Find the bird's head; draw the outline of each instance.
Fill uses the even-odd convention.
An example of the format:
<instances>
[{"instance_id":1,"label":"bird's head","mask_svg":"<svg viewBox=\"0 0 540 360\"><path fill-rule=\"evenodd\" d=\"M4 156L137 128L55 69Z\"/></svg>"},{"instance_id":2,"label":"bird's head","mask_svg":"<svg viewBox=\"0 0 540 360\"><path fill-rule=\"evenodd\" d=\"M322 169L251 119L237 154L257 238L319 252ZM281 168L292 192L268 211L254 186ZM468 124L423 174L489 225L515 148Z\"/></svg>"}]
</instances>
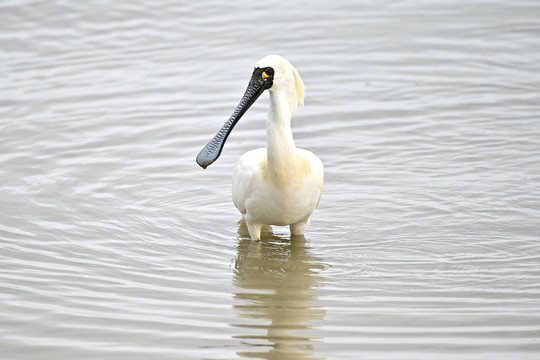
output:
<instances>
[{"instance_id":1,"label":"bird's head","mask_svg":"<svg viewBox=\"0 0 540 360\"><path fill-rule=\"evenodd\" d=\"M247 88L242 98L230 118L207 145L200 152L197 157L197 162L201 167L205 168L214 162L220 155L227 138L236 124L244 114L265 90L268 90L274 94L281 96L289 103L291 112L295 110L299 104L303 104L305 89L303 81L296 70L289 61L278 55L269 55L258 61L253 72Z\"/></svg>"},{"instance_id":2,"label":"bird's head","mask_svg":"<svg viewBox=\"0 0 540 360\"><path fill-rule=\"evenodd\" d=\"M292 111L296 109L299 105L303 105L305 93L305 87L303 81L297 71L289 61L278 55L268 55L257 62L252 78L256 76L257 72L263 70L261 76L265 78L265 74L271 73L272 75L268 89L271 92L278 92L284 96L289 101Z\"/></svg>"}]
</instances>

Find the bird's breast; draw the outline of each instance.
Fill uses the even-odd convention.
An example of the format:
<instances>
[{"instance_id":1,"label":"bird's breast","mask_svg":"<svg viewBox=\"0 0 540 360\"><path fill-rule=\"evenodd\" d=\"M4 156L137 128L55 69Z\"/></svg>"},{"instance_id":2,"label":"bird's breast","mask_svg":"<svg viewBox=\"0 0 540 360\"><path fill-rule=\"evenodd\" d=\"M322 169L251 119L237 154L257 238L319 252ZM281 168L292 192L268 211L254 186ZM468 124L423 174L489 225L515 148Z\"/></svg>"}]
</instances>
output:
<instances>
[{"instance_id":1,"label":"bird's breast","mask_svg":"<svg viewBox=\"0 0 540 360\"><path fill-rule=\"evenodd\" d=\"M268 155L262 158L259 164L259 172L263 181L268 182L272 182L277 186L285 187L300 183L312 175L312 166L309 159L303 156L299 152L291 155L287 158L283 157L279 159L269 158Z\"/></svg>"}]
</instances>

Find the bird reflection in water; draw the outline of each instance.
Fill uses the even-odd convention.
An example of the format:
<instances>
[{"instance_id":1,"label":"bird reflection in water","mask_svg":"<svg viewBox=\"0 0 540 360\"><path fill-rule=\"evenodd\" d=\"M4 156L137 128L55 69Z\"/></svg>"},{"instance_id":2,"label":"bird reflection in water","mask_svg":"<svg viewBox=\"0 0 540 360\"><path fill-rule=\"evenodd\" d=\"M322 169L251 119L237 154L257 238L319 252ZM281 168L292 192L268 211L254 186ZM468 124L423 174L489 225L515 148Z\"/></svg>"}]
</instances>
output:
<instances>
[{"instance_id":1,"label":"bird reflection in water","mask_svg":"<svg viewBox=\"0 0 540 360\"><path fill-rule=\"evenodd\" d=\"M234 275L234 282L238 289L235 293L235 303L234 308L238 311L241 321L232 325L242 329L242 335L234 336L253 349L237 353L240 357L268 359L322 359L313 354L313 344L322 340L309 335L314 331L314 324L324 318L325 312L318 303L316 293L323 280L320 271L323 267L319 259L310 254L310 248L303 236L298 236L291 239L274 235L269 228L263 228L264 236L262 241L252 241L247 234L245 223L241 222L239 228L239 240Z\"/></svg>"}]
</instances>

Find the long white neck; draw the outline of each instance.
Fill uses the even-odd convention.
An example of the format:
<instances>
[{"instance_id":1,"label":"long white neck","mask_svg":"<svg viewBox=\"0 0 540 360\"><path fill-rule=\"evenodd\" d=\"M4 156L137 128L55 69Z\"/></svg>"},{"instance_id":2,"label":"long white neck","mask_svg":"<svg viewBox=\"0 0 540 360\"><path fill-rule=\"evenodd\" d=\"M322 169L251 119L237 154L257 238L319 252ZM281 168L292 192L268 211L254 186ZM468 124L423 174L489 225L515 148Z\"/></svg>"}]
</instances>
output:
<instances>
[{"instance_id":1,"label":"long white neck","mask_svg":"<svg viewBox=\"0 0 540 360\"><path fill-rule=\"evenodd\" d=\"M287 173L287 171L296 165L296 148L291 129L291 123L292 107L289 99L283 92L277 91L270 91L270 105L267 122L266 130L267 144L268 170L275 175L279 177Z\"/></svg>"}]
</instances>

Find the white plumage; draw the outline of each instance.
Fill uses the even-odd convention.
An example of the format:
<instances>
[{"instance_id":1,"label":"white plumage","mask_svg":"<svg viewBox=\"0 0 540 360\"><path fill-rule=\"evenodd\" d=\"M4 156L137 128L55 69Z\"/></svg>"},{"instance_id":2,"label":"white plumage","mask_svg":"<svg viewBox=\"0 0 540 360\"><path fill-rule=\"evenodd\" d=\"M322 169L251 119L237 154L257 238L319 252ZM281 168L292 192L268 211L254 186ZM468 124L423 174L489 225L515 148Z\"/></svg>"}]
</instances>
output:
<instances>
[{"instance_id":1,"label":"white plumage","mask_svg":"<svg viewBox=\"0 0 540 360\"><path fill-rule=\"evenodd\" d=\"M323 164L315 155L306 150L296 148L291 129L291 114L304 100L305 85L298 73L290 63L279 55L271 55L263 58L257 63L246 91L232 115L214 137L200 152L197 157L197 163L205 169L218 158L231 131L243 115L265 90L270 90L270 104L266 128L267 147L247 152L239 160L234 171L232 191L233 202L243 216L252 239L259 241L262 225L290 225L291 235L303 235L312 213L317 206L321 197L323 181Z\"/></svg>"},{"instance_id":2,"label":"white plumage","mask_svg":"<svg viewBox=\"0 0 540 360\"><path fill-rule=\"evenodd\" d=\"M232 195L234 204L242 214L252 239L256 240L260 239L262 225L290 225L291 235L303 235L312 213L317 206L321 197L323 181L323 165L320 159L309 151L296 148L291 129L291 114L304 99L304 84L298 73L288 61L277 55L270 55L257 62L256 68L274 68L273 85L268 89L270 94L270 104L266 128L267 147L250 151L245 154L239 159L234 172L232 184Z\"/></svg>"}]
</instances>

